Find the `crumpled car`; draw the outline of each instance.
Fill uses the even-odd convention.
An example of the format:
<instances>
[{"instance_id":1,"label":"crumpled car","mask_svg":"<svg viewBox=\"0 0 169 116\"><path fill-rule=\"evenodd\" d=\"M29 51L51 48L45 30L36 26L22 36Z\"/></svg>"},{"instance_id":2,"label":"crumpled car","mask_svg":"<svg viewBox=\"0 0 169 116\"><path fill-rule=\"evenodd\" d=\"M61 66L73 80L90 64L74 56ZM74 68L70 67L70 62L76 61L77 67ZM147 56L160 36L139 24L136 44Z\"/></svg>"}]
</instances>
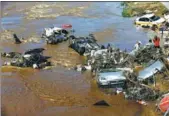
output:
<instances>
[{"instance_id":1,"label":"crumpled car","mask_svg":"<svg viewBox=\"0 0 169 116\"><path fill-rule=\"evenodd\" d=\"M42 53L43 49L44 50L43 48L35 48L37 49L32 49L28 50L23 53L12 52L8 53L3 53L7 55L4 56L8 57L10 55L12 56L9 58L12 58L10 62L8 61L3 64L6 66L10 66L25 67L40 68L42 68L46 66L50 66L52 64L47 60L51 57L47 56L43 56Z\"/></svg>"},{"instance_id":2,"label":"crumpled car","mask_svg":"<svg viewBox=\"0 0 169 116\"><path fill-rule=\"evenodd\" d=\"M88 54L86 53L90 54L91 50L95 49L95 50L100 48L100 47L96 42L95 38L93 36L89 35L88 37L77 37L76 39L76 37L72 39L71 40L69 47L70 47L80 54L80 55L84 55L85 53Z\"/></svg>"},{"instance_id":3,"label":"crumpled car","mask_svg":"<svg viewBox=\"0 0 169 116\"><path fill-rule=\"evenodd\" d=\"M42 38L44 38L45 39L47 44L56 44L60 42L68 40L69 38L73 36L74 35L71 35L72 30L65 29L63 28L54 27L52 28L45 28L43 34L42 33Z\"/></svg>"}]
</instances>

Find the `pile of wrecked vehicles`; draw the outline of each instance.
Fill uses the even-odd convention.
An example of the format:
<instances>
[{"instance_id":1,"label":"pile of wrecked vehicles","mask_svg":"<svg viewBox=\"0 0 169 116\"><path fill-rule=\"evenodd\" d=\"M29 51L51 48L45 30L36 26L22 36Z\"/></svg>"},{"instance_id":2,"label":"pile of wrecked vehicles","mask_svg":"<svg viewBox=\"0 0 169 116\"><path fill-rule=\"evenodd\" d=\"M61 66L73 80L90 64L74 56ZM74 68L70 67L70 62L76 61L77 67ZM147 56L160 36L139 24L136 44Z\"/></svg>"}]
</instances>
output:
<instances>
[{"instance_id":1,"label":"pile of wrecked vehicles","mask_svg":"<svg viewBox=\"0 0 169 116\"><path fill-rule=\"evenodd\" d=\"M158 89L157 84L158 80L169 82L169 41L167 38L165 42L164 48L156 48L153 46L148 44L139 48L138 50L134 50L128 53L127 51L123 51L118 48L112 47L109 43L107 47L99 45L93 34L90 34L86 37L76 37L72 34L70 34L73 30L68 31L64 28L52 27L45 30L41 37L46 39L47 44L56 44L63 41L69 40L69 47L73 49L78 53L86 57L86 63L83 65L79 65L74 68L79 71L91 70L92 73L99 87L110 87L115 89L115 94L123 93L126 99L130 100L134 100L143 105L148 105L145 101L156 100L162 96L168 96L167 92L162 92ZM1 53L1 56L4 57L12 58L11 62L5 62L4 65L16 66L21 67L31 67L40 69L46 66L51 66L51 62L47 61L50 57L42 55L44 48L39 48L33 49L27 51L23 53L12 52L8 53ZM167 101L167 108L159 102L157 107L163 112L168 112L169 103ZM71 25L65 25L66 28L71 28Z\"/></svg>"},{"instance_id":2,"label":"pile of wrecked vehicles","mask_svg":"<svg viewBox=\"0 0 169 116\"><path fill-rule=\"evenodd\" d=\"M152 45L146 45L137 50L134 50L129 53L126 51L122 51L119 49L111 46L109 43L107 47L106 47L98 45L94 37L92 36L91 38L87 37L82 38L78 39L78 38L74 39L70 45L70 47L71 47L81 55L87 56L86 57L86 64L82 65L77 65L76 70L80 71L91 70L99 87L110 87L115 89L116 94L122 91L125 97L125 98L130 100L134 100L140 103L140 104L147 105L146 101L155 100L164 94L166 94L157 89L157 82L158 78L163 81L168 81L169 83L169 54L168 54L162 50L162 48L156 48ZM166 49L164 50L169 51L168 47L163 48ZM159 77L159 75L161 76L163 77ZM168 102L168 106L169 108L169 104ZM83 49L82 51L80 50Z\"/></svg>"}]
</instances>

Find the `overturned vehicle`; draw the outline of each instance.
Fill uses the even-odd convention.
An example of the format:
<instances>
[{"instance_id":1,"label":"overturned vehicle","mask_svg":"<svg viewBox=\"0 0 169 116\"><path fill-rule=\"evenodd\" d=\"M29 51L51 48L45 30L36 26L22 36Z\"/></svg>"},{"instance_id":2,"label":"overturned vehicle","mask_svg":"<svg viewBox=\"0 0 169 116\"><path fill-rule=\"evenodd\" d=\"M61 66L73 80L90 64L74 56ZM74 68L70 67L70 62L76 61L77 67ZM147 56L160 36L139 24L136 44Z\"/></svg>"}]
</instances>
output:
<instances>
[{"instance_id":1,"label":"overturned vehicle","mask_svg":"<svg viewBox=\"0 0 169 116\"><path fill-rule=\"evenodd\" d=\"M100 49L100 47L96 42L96 40L92 34L88 34L90 35L86 37L75 37L70 39L70 43L69 47L73 49L81 55L90 54L91 50L96 49Z\"/></svg>"},{"instance_id":2,"label":"overturned vehicle","mask_svg":"<svg viewBox=\"0 0 169 116\"><path fill-rule=\"evenodd\" d=\"M42 53L44 49L42 48L35 48L37 49L32 49L27 51L23 53L13 52L5 53L1 53L1 56L4 57L11 58L11 61L8 61L4 63L4 66L10 66L25 67L31 67L37 69L43 68L47 66L51 66L51 63L47 60L51 57L47 56L43 56Z\"/></svg>"},{"instance_id":3,"label":"overturned vehicle","mask_svg":"<svg viewBox=\"0 0 169 116\"><path fill-rule=\"evenodd\" d=\"M69 39L69 38L73 38L74 36L72 34L74 31L68 28L71 28L71 25L66 25L66 28L64 25L64 28L55 27L49 28L45 28L43 34L42 33L42 38L44 38L45 39L47 44L57 44L57 43L65 41Z\"/></svg>"}]
</instances>

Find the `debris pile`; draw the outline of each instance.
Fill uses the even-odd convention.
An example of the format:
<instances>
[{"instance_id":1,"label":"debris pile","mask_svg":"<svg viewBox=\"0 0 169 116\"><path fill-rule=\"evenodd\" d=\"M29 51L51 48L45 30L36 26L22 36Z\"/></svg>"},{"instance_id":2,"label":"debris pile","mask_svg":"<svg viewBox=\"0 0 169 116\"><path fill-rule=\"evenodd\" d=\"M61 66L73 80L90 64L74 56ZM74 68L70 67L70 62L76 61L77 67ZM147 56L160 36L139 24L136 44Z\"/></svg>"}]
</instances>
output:
<instances>
[{"instance_id":1,"label":"debris pile","mask_svg":"<svg viewBox=\"0 0 169 116\"><path fill-rule=\"evenodd\" d=\"M126 92L124 92L125 98L131 100L147 100L147 101L151 100L155 100L159 97L159 93L157 91L147 88L142 87L138 87L134 86L136 87L131 87L126 90Z\"/></svg>"},{"instance_id":2,"label":"debris pile","mask_svg":"<svg viewBox=\"0 0 169 116\"><path fill-rule=\"evenodd\" d=\"M70 43L69 47L70 47L80 54L81 55L90 54L91 50L97 49L96 50L100 48L100 47L96 42L96 40L94 36L92 35L94 34L89 34L89 36L85 37L74 37L70 39Z\"/></svg>"},{"instance_id":3,"label":"debris pile","mask_svg":"<svg viewBox=\"0 0 169 116\"><path fill-rule=\"evenodd\" d=\"M43 34L42 33L42 38L44 38L45 39L47 44L56 44L67 40L71 38L74 38L73 34L72 36L71 33L73 30L68 29L72 27L73 26L66 24L68 25L64 25L65 28L51 27L53 28L45 28Z\"/></svg>"},{"instance_id":4,"label":"debris pile","mask_svg":"<svg viewBox=\"0 0 169 116\"><path fill-rule=\"evenodd\" d=\"M2 58L3 57L12 58L10 62L6 62L5 61L4 66L10 66L25 67L31 67L37 69L43 68L47 66L51 66L51 63L47 60L51 57L47 56L43 56L42 53L45 49L41 48L37 48L35 49L31 49L27 51L26 51L23 53L13 52L5 53L1 53Z\"/></svg>"}]
</instances>

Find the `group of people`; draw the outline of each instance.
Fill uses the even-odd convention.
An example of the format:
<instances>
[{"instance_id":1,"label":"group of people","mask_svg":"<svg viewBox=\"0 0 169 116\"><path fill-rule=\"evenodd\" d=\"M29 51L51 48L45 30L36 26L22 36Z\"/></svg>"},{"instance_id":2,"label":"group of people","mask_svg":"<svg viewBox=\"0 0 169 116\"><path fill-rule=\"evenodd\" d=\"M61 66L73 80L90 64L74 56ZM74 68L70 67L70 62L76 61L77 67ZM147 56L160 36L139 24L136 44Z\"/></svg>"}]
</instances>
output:
<instances>
[{"instance_id":1,"label":"group of people","mask_svg":"<svg viewBox=\"0 0 169 116\"><path fill-rule=\"evenodd\" d=\"M147 46L154 46L156 48L160 48L160 38L157 36L155 36L153 40L151 38L149 41L146 45ZM139 50L141 46L142 42L141 41L137 41L137 42L134 46L135 51L136 50Z\"/></svg>"},{"instance_id":2,"label":"group of people","mask_svg":"<svg viewBox=\"0 0 169 116\"><path fill-rule=\"evenodd\" d=\"M153 35L155 36L150 39L149 38L149 43L148 41L147 46L154 46L156 48L160 48L160 37L156 35L158 34L155 34L157 29L159 28L155 25L154 24L151 28L151 30L154 34ZM137 41L137 42L134 47L135 50L138 50L141 46L142 42L141 44L141 41Z\"/></svg>"}]
</instances>

